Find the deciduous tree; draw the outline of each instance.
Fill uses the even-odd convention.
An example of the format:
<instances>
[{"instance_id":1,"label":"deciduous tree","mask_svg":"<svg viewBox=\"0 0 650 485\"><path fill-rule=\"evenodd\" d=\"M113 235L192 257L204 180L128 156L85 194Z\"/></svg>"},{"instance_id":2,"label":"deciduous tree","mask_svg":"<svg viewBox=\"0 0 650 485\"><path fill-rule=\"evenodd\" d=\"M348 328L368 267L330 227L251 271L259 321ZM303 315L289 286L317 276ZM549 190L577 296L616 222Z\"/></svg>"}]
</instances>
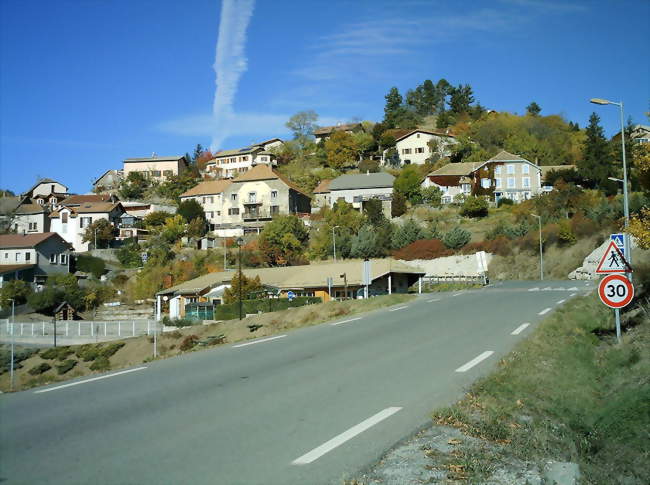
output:
<instances>
[{"instance_id":1,"label":"deciduous tree","mask_svg":"<svg viewBox=\"0 0 650 485\"><path fill-rule=\"evenodd\" d=\"M327 155L327 160L328 166L335 169L339 169L347 166L351 166L355 163L357 152L357 148L353 136L343 131L335 131L325 142L325 148Z\"/></svg>"},{"instance_id":2,"label":"deciduous tree","mask_svg":"<svg viewBox=\"0 0 650 485\"><path fill-rule=\"evenodd\" d=\"M98 248L102 247L107 248L112 240L114 239L117 232L115 227L106 219L99 219L89 225L84 232L82 240L84 242L90 242Z\"/></svg>"},{"instance_id":3,"label":"deciduous tree","mask_svg":"<svg viewBox=\"0 0 650 485\"><path fill-rule=\"evenodd\" d=\"M285 265L297 259L302 255L309 238L308 230L300 219L292 215L277 216L270 222L265 225L259 239L259 247L270 265Z\"/></svg>"}]
</instances>

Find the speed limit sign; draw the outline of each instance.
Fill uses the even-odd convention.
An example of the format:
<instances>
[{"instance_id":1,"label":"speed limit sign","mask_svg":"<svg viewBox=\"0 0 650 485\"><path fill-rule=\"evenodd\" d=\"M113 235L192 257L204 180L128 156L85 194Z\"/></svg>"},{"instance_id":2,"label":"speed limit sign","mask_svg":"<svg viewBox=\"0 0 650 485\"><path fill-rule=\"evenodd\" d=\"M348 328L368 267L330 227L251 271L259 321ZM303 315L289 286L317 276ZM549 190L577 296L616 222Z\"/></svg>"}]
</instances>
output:
<instances>
[{"instance_id":1,"label":"speed limit sign","mask_svg":"<svg viewBox=\"0 0 650 485\"><path fill-rule=\"evenodd\" d=\"M634 296L634 289L632 284L626 276L619 274L611 274L602 279L598 287L598 291L601 301L606 305L612 308L621 308L627 306L632 300Z\"/></svg>"}]
</instances>

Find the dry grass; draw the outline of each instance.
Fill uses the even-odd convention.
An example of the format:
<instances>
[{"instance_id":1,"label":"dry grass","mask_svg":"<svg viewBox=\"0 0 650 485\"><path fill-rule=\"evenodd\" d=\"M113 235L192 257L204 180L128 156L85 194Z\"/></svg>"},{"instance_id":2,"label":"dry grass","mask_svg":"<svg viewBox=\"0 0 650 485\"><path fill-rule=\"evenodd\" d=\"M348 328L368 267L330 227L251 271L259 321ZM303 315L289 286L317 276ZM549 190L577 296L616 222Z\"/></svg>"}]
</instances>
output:
<instances>
[{"instance_id":1,"label":"dry grass","mask_svg":"<svg viewBox=\"0 0 650 485\"><path fill-rule=\"evenodd\" d=\"M353 314L368 312L384 307L402 303L415 299L414 295L394 294L363 300L352 300L341 302L334 301L257 315L241 320L230 320L207 325L199 325L183 328L160 335L157 341L158 358L169 358L183 353L180 349L181 342L188 336L196 335L199 341L205 341L210 336L224 335L226 339L222 343L231 343L269 336L302 327L309 326ZM78 361L77 365L66 374L58 376L54 365L61 363L53 360L45 360L38 355L34 355L22 362L22 368L15 370L14 390L21 390L88 375L95 373L90 368L91 362L84 362L73 354L69 357ZM153 359L153 337L142 336L122 340L126 345L109 358L111 370L138 365ZM28 371L44 362L50 364L52 369L38 376L29 375ZM0 390L6 393L10 389L9 373L6 372L0 376ZM191 350L198 350L209 346L197 345ZM248 326L261 326L252 333Z\"/></svg>"}]
</instances>

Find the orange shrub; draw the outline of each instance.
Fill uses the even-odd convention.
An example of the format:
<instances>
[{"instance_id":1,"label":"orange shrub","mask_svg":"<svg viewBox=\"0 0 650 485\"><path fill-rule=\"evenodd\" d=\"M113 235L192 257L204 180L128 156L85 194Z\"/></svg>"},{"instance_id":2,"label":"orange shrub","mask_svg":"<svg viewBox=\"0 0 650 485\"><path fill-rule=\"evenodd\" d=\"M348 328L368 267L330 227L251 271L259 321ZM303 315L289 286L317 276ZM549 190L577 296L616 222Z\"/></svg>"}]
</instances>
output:
<instances>
[{"instance_id":1,"label":"orange shrub","mask_svg":"<svg viewBox=\"0 0 650 485\"><path fill-rule=\"evenodd\" d=\"M393 256L398 259L408 260L421 259L432 259L452 255L455 253L447 248L440 239L422 239L414 242L396 251L394 251Z\"/></svg>"}]
</instances>

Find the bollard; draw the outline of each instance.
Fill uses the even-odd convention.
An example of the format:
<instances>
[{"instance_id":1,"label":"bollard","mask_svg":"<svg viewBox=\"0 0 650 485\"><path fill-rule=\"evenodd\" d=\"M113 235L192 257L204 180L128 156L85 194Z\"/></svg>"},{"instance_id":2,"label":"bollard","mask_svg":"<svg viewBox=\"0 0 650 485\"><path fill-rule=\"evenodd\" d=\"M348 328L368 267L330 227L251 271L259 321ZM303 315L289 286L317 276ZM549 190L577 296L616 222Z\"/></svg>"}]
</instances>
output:
<instances>
[{"instance_id":1,"label":"bollard","mask_svg":"<svg viewBox=\"0 0 650 485\"><path fill-rule=\"evenodd\" d=\"M136 321L132 320L132 336L135 336L135 322Z\"/></svg>"},{"instance_id":2,"label":"bollard","mask_svg":"<svg viewBox=\"0 0 650 485\"><path fill-rule=\"evenodd\" d=\"M118 321L118 336L122 337L121 336L121 321Z\"/></svg>"}]
</instances>

